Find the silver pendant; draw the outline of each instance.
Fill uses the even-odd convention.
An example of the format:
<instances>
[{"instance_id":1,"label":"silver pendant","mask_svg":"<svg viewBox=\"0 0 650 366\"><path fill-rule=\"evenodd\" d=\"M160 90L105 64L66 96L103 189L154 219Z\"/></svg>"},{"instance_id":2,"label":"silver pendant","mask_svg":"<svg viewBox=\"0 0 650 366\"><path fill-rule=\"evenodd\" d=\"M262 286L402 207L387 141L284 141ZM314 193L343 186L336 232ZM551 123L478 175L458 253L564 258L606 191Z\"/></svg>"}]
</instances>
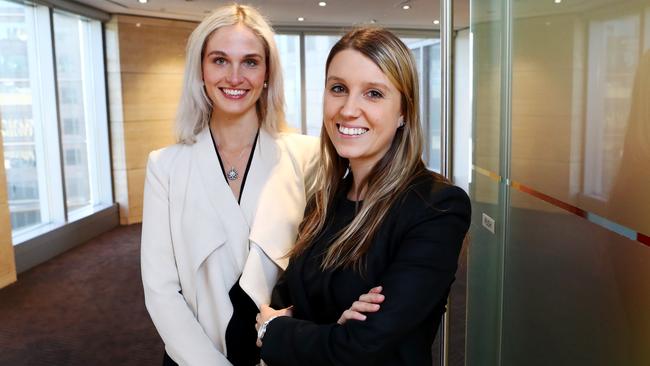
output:
<instances>
[{"instance_id":1,"label":"silver pendant","mask_svg":"<svg viewBox=\"0 0 650 366\"><path fill-rule=\"evenodd\" d=\"M239 175L238 171L234 168L236 167L231 167L229 171L227 172L227 176L228 180L233 181L238 179Z\"/></svg>"}]
</instances>

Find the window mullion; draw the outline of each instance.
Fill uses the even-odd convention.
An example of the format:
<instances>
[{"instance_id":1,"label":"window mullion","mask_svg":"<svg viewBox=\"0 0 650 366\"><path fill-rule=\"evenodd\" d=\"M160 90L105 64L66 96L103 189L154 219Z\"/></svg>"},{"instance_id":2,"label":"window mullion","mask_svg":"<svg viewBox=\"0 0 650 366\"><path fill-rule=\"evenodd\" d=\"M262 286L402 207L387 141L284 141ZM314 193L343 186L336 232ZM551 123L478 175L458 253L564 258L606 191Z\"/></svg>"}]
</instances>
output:
<instances>
[{"instance_id":1,"label":"window mullion","mask_svg":"<svg viewBox=\"0 0 650 366\"><path fill-rule=\"evenodd\" d=\"M56 47L54 33L53 9L45 7L39 17L39 22L48 26L43 28L40 40L44 43L49 43L40 48L47 50L47 54L40 59L44 69L47 68L47 82L52 85L47 90L48 97L43 99L46 103L48 112L47 117L43 119L43 126L44 145L47 155L44 161L48 174L48 195L50 206L50 223L65 223L67 219L66 196L64 185L65 179L63 165L63 155L61 135L58 84L58 79L56 69Z\"/></svg>"}]
</instances>

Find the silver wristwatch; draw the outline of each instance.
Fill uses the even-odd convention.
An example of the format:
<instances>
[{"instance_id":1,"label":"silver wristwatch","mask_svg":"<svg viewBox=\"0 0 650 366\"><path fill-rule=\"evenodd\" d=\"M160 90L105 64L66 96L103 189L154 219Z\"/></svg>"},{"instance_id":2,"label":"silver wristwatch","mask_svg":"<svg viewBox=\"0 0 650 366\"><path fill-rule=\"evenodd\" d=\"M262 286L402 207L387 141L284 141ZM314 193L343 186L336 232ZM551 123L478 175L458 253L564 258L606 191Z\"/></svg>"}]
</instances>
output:
<instances>
[{"instance_id":1,"label":"silver wristwatch","mask_svg":"<svg viewBox=\"0 0 650 366\"><path fill-rule=\"evenodd\" d=\"M262 340L266 332L267 327L269 323L273 320L279 316L272 316L272 317L265 321L258 330L257 333L257 338L260 340Z\"/></svg>"}]
</instances>

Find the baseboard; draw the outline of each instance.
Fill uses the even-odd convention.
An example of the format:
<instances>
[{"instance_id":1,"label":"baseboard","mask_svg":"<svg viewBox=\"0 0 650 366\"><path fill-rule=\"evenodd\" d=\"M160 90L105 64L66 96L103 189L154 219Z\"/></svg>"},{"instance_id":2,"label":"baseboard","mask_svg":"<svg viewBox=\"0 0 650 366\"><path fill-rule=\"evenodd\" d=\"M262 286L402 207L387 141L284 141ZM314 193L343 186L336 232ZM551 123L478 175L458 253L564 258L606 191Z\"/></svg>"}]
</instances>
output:
<instances>
[{"instance_id":1,"label":"baseboard","mask_svg":"<svg viewBox=\"0 0 650 366\"><path fill-rule=\"evenodd\" d=\"M80 219L28 240L14 246L16 261L16 269L18 274L22 273L69 250L86 242L91 239L116 227L119 225L119 221L118 204L113 205Z\"/></svg>"}]
</instances>

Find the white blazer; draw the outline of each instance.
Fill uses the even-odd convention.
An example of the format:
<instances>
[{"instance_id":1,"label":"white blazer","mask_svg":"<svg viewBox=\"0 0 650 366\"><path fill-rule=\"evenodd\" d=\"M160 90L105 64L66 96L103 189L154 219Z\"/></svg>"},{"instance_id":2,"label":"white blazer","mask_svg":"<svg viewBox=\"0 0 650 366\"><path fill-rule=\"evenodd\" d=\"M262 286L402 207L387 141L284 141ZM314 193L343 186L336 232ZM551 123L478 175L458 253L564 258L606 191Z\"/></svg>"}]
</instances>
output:
<instances>
[{"instance_id":1,"label":"white blazer","mask_svg":"<svg viewBox=\"0 0 650 366\"><path fill-rule=\"evenodd\" d=\"M164 342L167 353L180 365L231 365L226 357L225 332L233 311L228 293L240 276L240 285L257 305L269 302L271 292L279 274L287 266L287 259L282 258L294 243L306 203L307 178L311 177L317 160L318 144L316 138L294 134L279 134L275 137L261 129L239 206L224 177L207 127L197 137L197 142L192 145L177 144L150 153L145 184L141 249L141 266L146 306L155 326Z\"/></svg>"}]
</instances>

